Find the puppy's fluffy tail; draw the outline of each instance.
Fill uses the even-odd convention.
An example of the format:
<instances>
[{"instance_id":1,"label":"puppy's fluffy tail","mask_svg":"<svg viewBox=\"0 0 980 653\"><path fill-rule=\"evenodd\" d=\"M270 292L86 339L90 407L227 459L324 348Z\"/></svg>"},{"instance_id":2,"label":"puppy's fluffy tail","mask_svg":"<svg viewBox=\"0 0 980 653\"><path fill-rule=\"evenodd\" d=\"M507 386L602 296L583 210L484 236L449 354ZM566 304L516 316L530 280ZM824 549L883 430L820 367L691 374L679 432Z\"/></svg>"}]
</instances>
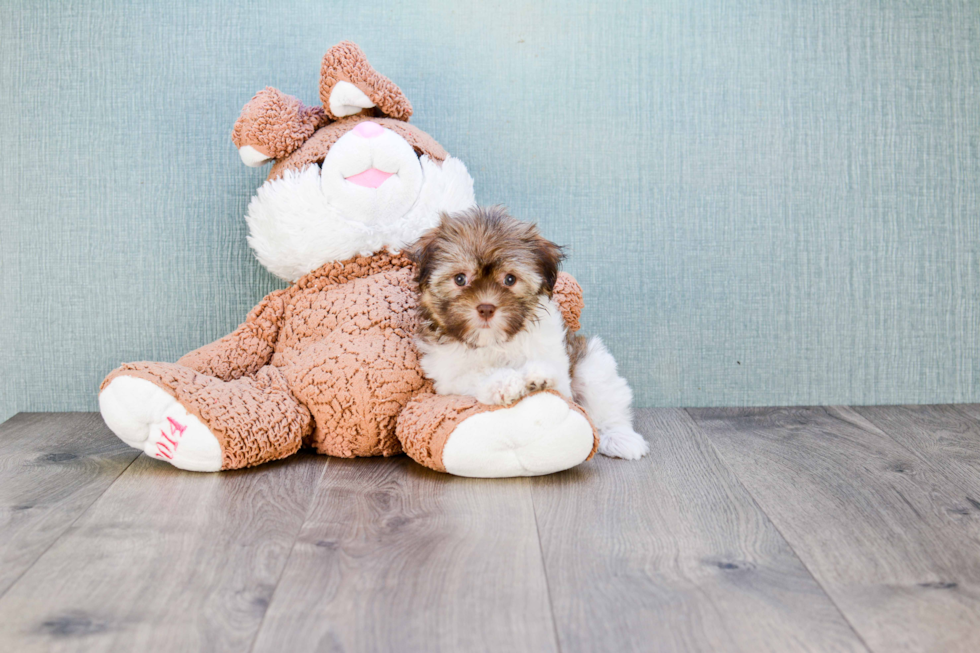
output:
<instances>
[{"instance_id":1,"label":"puppy's fluffy tail","mask_svg":"<svg viewBox=\"0 0 980 653\"><path fill-rule=\"evenodd\" d=\"M569 352L579 354L570 357L573 362L571 386L574 400L585 408L600 434L599 452L609 456L631 459L638 459L649 451L648 443L632 428L632 392L626 380L618 375L616 362L599 337L593 337L586 342L580 338L577 347Z\"/></svg>"}]
</instances>

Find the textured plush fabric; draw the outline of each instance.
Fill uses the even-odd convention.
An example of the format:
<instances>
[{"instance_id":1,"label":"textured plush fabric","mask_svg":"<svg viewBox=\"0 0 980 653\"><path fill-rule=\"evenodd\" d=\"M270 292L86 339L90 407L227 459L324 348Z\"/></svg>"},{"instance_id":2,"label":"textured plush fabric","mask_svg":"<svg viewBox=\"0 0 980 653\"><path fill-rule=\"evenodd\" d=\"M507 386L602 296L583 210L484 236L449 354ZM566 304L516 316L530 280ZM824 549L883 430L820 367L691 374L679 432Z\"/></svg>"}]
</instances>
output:
<instances>
[{"instance_id":1,"label":"textured plush fabric","mask_svg":"<svg viewBox=\"0 0 980 653\"><path fill-rule=\"evenodd\" d=\"M457 425L469 417L483 411L494 408L478 403L475 398L467 397L436 395L432 392L427 392L420 395L406 406L399 419L396 434L405 452L418 462L437 471L446 472L442 459L442 452L448 438Z\"/></svg>"},{"instance_id":2,"label":"textured plush fabric","mask_svg":"<svg viewBox=\"0 0 980 653\"><path fill-rule=\"evenodd\" d=\"M582 288L570 274L559 273L553 292L553 297L560 309L568 331L575 332L581 328L580 318L584 307Z\"/></svg>"},{"instance_id":3,"label":"textured plush fabric","mask_svg":"<svg viewBox=\"0 0 980 653\"><path fill-rule=\"evenodd\" d=\"M270 293L247 315L246 319L235 331L220 339L186 354L178 360L178 364L225 381L233 380L257 371L271 360L279 334L279 330L285 316L285 302L288 297L286 289Z\"/></svg>"},{"instance_id":4,"label":"textured plush fabric","mask_svg":"<svg viewBox=\"0 0 980 653\"><path fill-rule=\"evenodd\" d=\"M328 119L323 107L308 107L296 98L285 94L270 86L260 91L247 103L233 128L232 141L239 148L249 145L258 149L264 154L276 159L285 158L311 137L316 130L327 123Z\"/></svg>"},{"instance_id":5,"label":"textured plush fabric","mask_svg":"<svg viewBox=\"0 0 980 653\"><path fill-rule=\"evenodd\" d=\"M394 3L335 1L125 3L105 0L65 3L5 0L0 6L0 367L0 420L22 410L96 410L95 387L121 361L172 360L233 330L266 294L284 286L257 263L246 242L245 208L270 169L244 167L228 136L242 106L269 84L311 106L320 105L318 76L325 49L347 38L359 44L373 65L401 87L414 106L412 121L468 165L480 204L506 203L516 216L537 221L549 238L568 247L570 271L585 289L584 333L602 335L636 393L637 406L980 401L980 13L975 0L901 2L765 0L527 1Z\"/></svg>"},{"instance_id":6,"label":"textured plush fabric","mask_svg":"<svg viewBox=\"0 0 980 653\"><path fill-rule=\"evenodd\" d=\"M218 440L222 453L222 469L240 469L283 458L297 452L311 433L313 424L309 410L296 399L281 371L271 366L263 366L253 374L228 381L223 381L178 364L148 362L126 363L106 377L102 385L103 390L115 377L122 375L132 376L150 381L173 395L185 409L206 425Z\"/></svg>"},{"instance_id":7,"label":"textured plush fabric","mask_svg":"<svg viewBox=\"0 0 980 653\"><path fill-rule=\"evenodd\" d=\"M250 312L245 322L229 335L182 357L176 364L145 362L125 364L104 379L102 389L117 375L126 374L149 380L169 392L216 435L223 450L223 469L239 469L288 456L304 445L326 454L342 457L397 455L404 450L398 439L412 443L407 452L420 463L444 472L440 454L454 426L485 408L470 398L433 395L431 383L424 378L413 341L417 330L415 269L409 257L384 253L327 264L301 278L288 289L273 292ZM554 296L564 314L576 322L581 308L581 292L574 280L561 274L562 294ZM401 425L399 415L411 401L415 410Z\"/></svg>"},{"instance_id":8,"label":"textured plush fabric","mask_svg":"<svg viewBox=\"0 0 980 653\"><path fill-rule=\"evenodd\" d=\"M386 77L375 71L370 65L362 50L354 43L346 41L330 48L322 60L319 90L321 101L331 119L337 119L341 117L332 114L329 108L329 100L330 92L337 83L342 81L351 83L365 93L383 115L398 120L407 121L412 114L412 106L399 87Z\"/></svg>"}]
</instances>

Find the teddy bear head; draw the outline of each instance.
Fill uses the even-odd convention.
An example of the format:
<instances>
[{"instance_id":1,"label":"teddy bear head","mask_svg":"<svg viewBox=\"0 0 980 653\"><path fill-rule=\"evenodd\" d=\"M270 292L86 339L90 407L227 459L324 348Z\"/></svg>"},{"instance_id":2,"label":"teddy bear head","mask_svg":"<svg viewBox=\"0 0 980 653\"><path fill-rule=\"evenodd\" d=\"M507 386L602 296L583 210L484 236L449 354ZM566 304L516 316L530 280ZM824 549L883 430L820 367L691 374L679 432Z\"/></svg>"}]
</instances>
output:
<instances>
[{"instance_id":1,"label":"teddy bear head","mask_svg":"<svg viewBox=\"0 0 980 653\"><path fill-rule=\"evenodd\" d=\"M348 41L331 48L322 61L320 79L321 107L307 107L297 99L268 86L246 103L231 135L244 163L253 167L274 162L267 179L252 199L246 218L250 229L249 242L261 263L279 277L292 281L329 262L376 253L385 248L395 252L438 223L440 214L463 210L474 204L472 179L462 162L452 157L429 135L408 122L413 108L397 85L372 69L360 48Z\"/></svg>"}]
</instances>

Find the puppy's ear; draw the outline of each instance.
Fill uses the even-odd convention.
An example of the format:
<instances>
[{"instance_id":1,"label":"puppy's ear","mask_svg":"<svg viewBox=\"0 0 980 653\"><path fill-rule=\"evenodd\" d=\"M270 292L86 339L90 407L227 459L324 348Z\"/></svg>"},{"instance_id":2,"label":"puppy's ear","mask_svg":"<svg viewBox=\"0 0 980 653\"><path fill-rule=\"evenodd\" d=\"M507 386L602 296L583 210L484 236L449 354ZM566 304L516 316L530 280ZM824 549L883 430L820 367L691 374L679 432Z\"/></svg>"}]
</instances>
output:
<instances>
[{"instance_id":1,"label":"puppy's ear","mask_svg":"<svg viewBox=\"0 0 980 653\"><path fill-rule=\"evenodd\" d=\"M548 240L536 233L532 241L532 245L543 281L544 286L549 296L553 293L557 279L561 261L565 258L562 247Z\"/></svg>"},{"instance_id":2,"label":"puppy's ear","mask_svg":"<svg viewBox=\"0 0 980 653\"><path fill-rule=\"evenodd\" d=\"M442 231L442 225L447 217L443 214L440 218L441 224L422 235L408 254L417 265L416 280L421 291L425 289L433 272L435 255L438 249L438 244Z\"/></svg>"}]
</instances>

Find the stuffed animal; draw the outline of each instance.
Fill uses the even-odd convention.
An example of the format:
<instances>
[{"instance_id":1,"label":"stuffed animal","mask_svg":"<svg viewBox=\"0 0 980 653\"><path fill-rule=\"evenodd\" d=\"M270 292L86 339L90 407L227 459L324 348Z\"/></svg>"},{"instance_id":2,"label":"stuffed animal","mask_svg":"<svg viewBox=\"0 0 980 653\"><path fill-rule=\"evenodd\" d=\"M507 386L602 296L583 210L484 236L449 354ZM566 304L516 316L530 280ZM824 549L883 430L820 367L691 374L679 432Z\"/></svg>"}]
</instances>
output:
<instances>
[{"instance_id":1,"label":"stuffed animal","mask_svg":"<svg viewBox=\"0 0 980 653\"><path fill-rule=\"evenodd\" d=\"M402 251L439 222L439 216L473 206L473 182L462 162L450 156L433 138L408 122L413 108L397 86L373 70L357 45L345 41L331 49L322 60L319 91L323 107L309 107L271 87L258 92L245 106L231 136L244 163L254 166L275 162L247 209L248 241L261 264L292 285L267 295L235 331L180 358L176 363L130 362L111 372L102 383L99 400L102 417L116 436L152 457L186 470L213 471L245 468L292 455L304 446L338 457L408 455L425 467L462 476L493 477L536 475L567 469L592 457L599 443L595 429L583 409L554 392L533 393L508 406L486 406L469 397L436 395L421 371L415 346L417 293L414 264ZM578 330L582 289L564 273L553 291L570 331Z\"/></svg>"}]
</instances>

